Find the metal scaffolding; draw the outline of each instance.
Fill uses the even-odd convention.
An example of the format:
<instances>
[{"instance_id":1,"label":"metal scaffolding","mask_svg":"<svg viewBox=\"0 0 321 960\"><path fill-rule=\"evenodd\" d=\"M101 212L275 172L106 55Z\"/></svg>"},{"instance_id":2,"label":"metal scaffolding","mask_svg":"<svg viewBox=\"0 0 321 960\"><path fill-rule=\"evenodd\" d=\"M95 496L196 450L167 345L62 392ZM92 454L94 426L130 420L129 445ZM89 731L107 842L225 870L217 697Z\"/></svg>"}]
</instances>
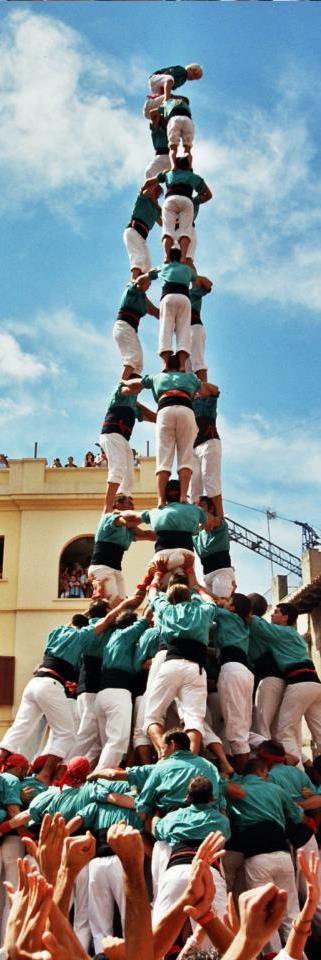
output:
<instances>
[{"instance_id":1,"label":"metal scaffolding","mask_svg":"<svg viewBox=\"0 0 321 960\"><path fill-rule=\"evenodd\" d=\"M301 558L280 547L262 536L257 534L246 527L226 517L228 523L229 533L231 540L241 544L250 550L268 559L278 565L293 573L301 579L302 575L301 566Z\"/></svg>"}]
</instances>

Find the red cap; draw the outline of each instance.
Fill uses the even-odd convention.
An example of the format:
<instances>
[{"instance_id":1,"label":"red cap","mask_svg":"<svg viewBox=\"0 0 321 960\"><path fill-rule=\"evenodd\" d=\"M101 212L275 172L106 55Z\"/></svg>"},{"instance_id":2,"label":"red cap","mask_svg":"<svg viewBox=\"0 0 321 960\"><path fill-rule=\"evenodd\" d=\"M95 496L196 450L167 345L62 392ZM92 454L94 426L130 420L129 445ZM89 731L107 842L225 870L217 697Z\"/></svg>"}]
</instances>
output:
<instances>
[{"instance_id":1,"label":"red cap","mask_svg":"<svg viewBox=\"0 0 321 960\"><path fill-rule=\"evenodd\" d=\"M66 772L61 781L61 785L78 786L84 783L90 771L90 763L86 757L79 756L74 758L68 763Z\"/></svg>"},{"instance_id":2,"label":"red cap","mask_svg":"<svg viewBox=\"0 0 321 960\"><path fill-rule=\"evenodd\" d=\"M13 767L16 767L24 769L29 769L29 760L24 756L20 754L16 753L12 753L4 762L3 767L4 771L5 771Z\"/></svg>"},{"instance_id":3,"label":"red cap","mask_svg":"<svg viewBox=\"0 0 321 960\"><path fill-rule=\"evenodd\" d=\"M32 763L30 765L29 770L31 774L40 772L40 771L44 765L47 759L48 755L41 755L37 757L36 757Z\"/></svg>"}]
</instances>

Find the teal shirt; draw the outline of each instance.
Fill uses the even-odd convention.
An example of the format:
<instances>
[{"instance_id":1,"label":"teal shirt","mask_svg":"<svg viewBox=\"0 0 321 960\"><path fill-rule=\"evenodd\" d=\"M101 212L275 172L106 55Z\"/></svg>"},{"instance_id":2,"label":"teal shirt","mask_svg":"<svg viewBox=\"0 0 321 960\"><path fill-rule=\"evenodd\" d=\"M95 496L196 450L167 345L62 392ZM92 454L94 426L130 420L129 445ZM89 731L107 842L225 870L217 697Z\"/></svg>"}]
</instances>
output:
<instances>
[{"instance_id":1,"label":"teal shirt","mask_svg":"<svg viewBox=\"0 0 321 960\"><path fill-rule=\"evenodd\" d=\"M121 808L108 803L97 803L93 802L79 809L78 815L82 817L84 830L89 830L94 834L101 830L107 830L113 825L125 820L127 824L142 833L144 829L144 824L134 809Z\"/></svg>"},{"instance_id":2,"label":"teal shirt","mask_svg":"<svg viewBox=\"0 0 321 960\"><path fill-rule=\"evenodd\" d=\"M156 807L165 810L175 805L182 807L186 805L186 796L189 783L196 776L205 776L212 782L214 795L221 806L222 787L219 775L215 766L205 759L193 754L189 751L179 750L166 759L158 762L153 768L136 801L136 810L151 815Z\"/></svg>"},{"instance_id":3,"label":"teal shirt","mask_svg":"<svg viewBox=\"0 0 321 960\"><path fill-rule=\"evenodd\" d=\"M95 536L95 542L107 542L114 543L120 546L125 550L127 550L135 538L135 534L133 530L121 525L117 525L118 515L114 513L109 513L102 516L97 526Z\"/></svg>"},{"instance_id":4,"label":"teal shirt","mask_svg":"<svg viewBox=\"0 0 321 960\"><path fill-rule=\"evenodd\" d=\"M114 630L104 650L102 667L103 671L114 669L121 670L130 673L134 673L134 663L136 642L148 627L148 621L143 618L141 618L132 625L124 629L118 629Z\"/></svg>"},{"instance_id":5,"label":"teal shirt","mask_svg":"<svg viewBox=\"0 0 321 960\"><path fill-rule=\"evenodd\" d=\"M45 655L51 655L63 659L72 665L75 670L79 669L81 660L82 653L86 653L87 643L93 640L95 636L94 626L90 625L79 629L71 625L63 625L56 628L50 632L47 641L44 652Z\"/></svg>"},{"instance_id":6,"label":"teal shirt","mask_svg":"<svg viewBox=\"0 0 321 960\"><path fill-rule=\"evenodd\" d=\"M217 411L218 395L213 395L206 397L196 397L193 402L193 408L196 419L200 417L209 417L216 423Z\"/></svg>"},{"instance_id":7,"label":"teal shirt","mask_svg":"<svg viewBox=\"0 0 321 960\"><path fill-rule=\"evenodd\" d=\"M169 75L173 78L174 82L171 89L176 89L184 84L188 78L186 68L180 65L175 65L155 70L152 76L164 74Z\"/></svg>"},{"instance_id":8,"label":"teal shirt","mask_svg":"<svg viewBox=\"0 0 321 960\"><path fill-rule=\"evenodd\" d=\"M212 291L206 287L202 285L200 286L193 286L189 293L191 303L192 313L196 313L200 318L203 297L209 294ZM198 212L198 209L196 214L194 211L194 216L196 216Z\"/></svg>"},{"instance_id":9,"label":"teal shirt","mask_svg":"<svg viewBox=\"0 0 321 960\"><path fill-rule=\"evenodd\" d=\"M126 772L128 783L130 787L139 792L141 791L144 786L150 775L155 769L155 764L144 764L146 765L127 767ZM126 790L128 790L128 786L126 783Z\"/></svg>"},{"instance_id":10,"label":"teal shirt","mask_svg":"<svg viewBox=\"0 0 321 960\"><path fill-rule=\"evenodd\" d=\"M189 297L189 285L196 275L194 270L187 264L179 261L175 261L168 263L164 263L148 272L151 279L159 279L162 284L169 283L178 283L186 286L186 296Z\"/></svg>"},{"instance_id":11,"label":"teal shirt","mask_svg":"<svg viewBox=\"0 0 321 960\"><path fill-rule=\"evenodd\" d=\"M235 613L221 607L215 606L215 620L217 624L217 629L215 641L220 650L227 648L232 645L238 647L247 657L249 648L249 626Z\"/></svg>"},{"instance_id":12,"label":"teal shirt","mask_svg":"<svg viewBox=\"0 0 321 960\"><path fill-rule=\"evenodd\" d=\"M183 532L188 532L194 535L197 533L201 524L205 524L207 520L207 514L203 509L195 505L179 503L171 503L164 507L147 510L142 511L140 515L142 522L151 524L153 531L157 533L163 530L177 530Z\"/></svg>"},{"instance_id":13,"label":"teal shirt","mask_svg":"<svg viewBox=\"0 0 321 960\"><path fill-rule=\"evenodd\" d=\"M215 618L216 606L212 603L206 603L196 594L189 602L171 604L163 592L150 601L150 605L155 612L162 640L168 645L175 643L175 639L191 639L203 645L207 646L209 642L209 629Z\"/></svg>"},{"instance_id":14,"label":"teal shirt","mask_svg":"<svg viewBox=\"0 0 321 960\"><path fill-rule=\"evenodd\" d=\"M205 185L205 182L203 178L197 175L192 170L176 169L168 172L158 174L157 179L160 183L165 182L168 187L174 188L176 184L183 184L195 191L200 196Z\"/></svg>"},{"instance_id":15,"label":"teal shirt","mask_svg":"<svg viewBox=\"0 0 321 960\"><path fill-rule=\"evenodd\" d=\"M0 806L5 809L8 806L12 804L20 807L22 805L21 796L21 783L19 778L9 773L2 773L0 776Z\"/></svg>"},{"instance_id":16,"label":"teal shirt","mask_svg":"<svg viewBox=\"0 0 321 960\"><path fill-rule=\"evenodd\" d=\"M150 129L152 142L156 153L160 152L166 154L164 153L169 153L167 133L167 124L164 118L164 112L163 107L159 107L157 111L161 118L160 122L156 127L150 122Z\"/></svg>"},{"instance_id":17,"label":"teal shirt","mask_svg":"<svg viewBox=\"0 0 321 960\"><path fill-rule=\"evenodd\" d=\"M145 374L142 379L142 387L151 389L154 397L157 402L163 393L172 390L179 390L188 394L192 399L201 386L201 382L197 376L193 373L186 373L173 371L152 375ZM179 396L176 401L179 405Z\"/></svg>"},{"instance_id":18,"label":"teal shirt","mask_svg":"<svg viewBox=\"0 0 321 960\"><path fill-rule=\"evenodd\" d=\"M159 216L161 211L160 207L157 203L155 204L149 196L139 193L136 200L131 214L130 221L135 219L139 220L147 226L150 231L152 229Z\"/></svg>"},{"instance_id":19,"label":"teal shirt","mask_svg":"<svg viewBox=\"0 0 321 960\"><path fill-rule=\"evenodd\" d=\"M146 294L138 289L136 283L131 282L126 287L123 293L118 310L128 310L133 312L141 317L145 315L147 311L147 301Z\"/></svg>"},{"instance_id":20,"label":"teal shirt","mask_svg":"<svg viewBox=\"0 0 321 960\"><path fill-rule=\"evenodd\" d=\"M201 560L204 558L221 551L229 551L230 543L227 520L223 520L219 527L217 527L210 531L202 530L195 536L193 537L194 547Z\"/></svg>"},{"instance_id":21,"label":"teal shirt","mask_svg":"<svg viewBox=\"0 0 321 960\"><path fill-rule=\"evenodd\" d=\"M230 824L228 817L222 814L215 803L197 804L192 804L186 807L169 813L157 822L153 832L156 839L168 842L172 846L179 843L197 840L201 841L207 837L210 832L215 831L221 831L227 841L231 834Z\"/></svg>"},{"instance_id":22,"label":"teal shirt","mask_svg":"<svg viewBox=\"0 0 321 960\"><path fill-rule=\"evenodd\" d=\"M145 630L141 637L138 640L135 647L134 656L134 668L135 672L141 672L143 661L151 659L155 656L158 651L160 642L160 635L159 631L156 627L152 627Z\"/></svg>"},{"instance_id":23,"label":"teal shirt","mask_svg":"<svg viewBox=\"0 0 321 960\"><path fill-rule=\"evenodd\" d=\"M32 799L42 793L47 792L47 786L42 782L38 780L36 775L32 774L33 775L27 776L20 781L20 787L21 791L26 787L32 789ZM28 808L31 801L30 800L23 804L24 808Z\"/></svg>"},{"instance_id":24,"label":"teal shirt","mask_svg":"<svg viewBox=\"0 0 321 960\"><path fill-rule=\"evenodd\" d=\"M91 782L89 781L78 787L65 787L61 789L58 787L50 787L45 793L41 794L32 801L29 807L29 811L33 821L38 825L40 824L46 811L53 817L55 813L60 812L64 819L68 822L79 813L79 810L87 804L93 802L104 801L109 791L124 793L128 791L127 784L121 783L121 789L118 789L119 784L115 785L110 781L99 780Z\"/></svg>"},{"instance_id":25,"label":"teal shirt","mask_svg":"<svg viewBox=\"0 0 321 960\"><path fill-rule=\"evenodd\" d=\"M288 820L295 824L301 823L304 818L303 810L297 806L280 786L253 774L242 777L241 783L245 791L245 795L242 799L232 802L230 806L232 826L239 831L262 821L270 820L285 829Z\"/></svg>"},{"instance_id":26,"label":"teal shirt","mask_svg":"<svg viewBox=\"0 0 321 960\"><path fill-rule=\"evenodd\" d=\"M251 640L250 653L251 658L255 661L263 652L270 651L274 658L279 669L283 672L297 663L304 661L310 661L312 668L313 664L306 641L298 634L294 627L288 626L283 626L271 623L254 615L251 620L250 629Z\"/></svg>"},{"instance_id":27,"label":"teal shirt","mask_svg":"<svg viewBox=\"0 0 321 960\"><path fill-rule=\"evenodd\" d=\"M269 781L277 784L282 787L289 797L296 803L301 802L304 798L302 794L303 788L307 788L315 793L314 786L305 772L297 767L280 763L276 763L269 771Z\"/></svg>"},{"instance_id":28,"label":"teal shirt","mask_svg":"<svg viewBox=\"0 0 321 960\"><path fill-rule=\"evenodd\" d=\"M136 420L143 421L143 414L139 407L137 403L137 398L133 395L123 395L121 392L121 388L117 387L114 391L109 397L107 401L107 413L112 412L113 408L126 407L130 407L134 412Z\"/></svg>"},{"instance_id":29,"label":"teal shirt","mask_svg":"<svg viewBox=\"0 0 321 960\"><path fill-rule=\"evenodd\" d=\"M180 113L185 115L191 118L191 112L189 99L186 97L177 95L179 96L168 97L170 98L165 102L163 107L165 119L169 120L172 115L174 115L176 110L179 109Z\"/></svg>"}]
</instances>

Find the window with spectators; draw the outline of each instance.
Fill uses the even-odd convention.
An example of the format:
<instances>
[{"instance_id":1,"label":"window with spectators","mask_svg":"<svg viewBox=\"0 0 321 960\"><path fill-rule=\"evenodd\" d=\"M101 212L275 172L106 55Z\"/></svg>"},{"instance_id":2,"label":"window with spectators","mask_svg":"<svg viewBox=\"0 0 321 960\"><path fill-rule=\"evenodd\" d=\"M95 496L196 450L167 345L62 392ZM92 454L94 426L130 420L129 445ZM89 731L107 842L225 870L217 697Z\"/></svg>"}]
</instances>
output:
<instances>
[{"instance_id":1,"label":"window with spectators","mask_svg":"<svg viewBox=\"0 0 321 960\"><path fill-rule=\"evenodd\" d=\"M59 573L58 596L62 598L77 599L89 598L92 593L92 586L88 579L88 568L90 564L94 541L93 535L79 537L74 539L66 545L61 555L59 567Z\"/></svg>"}]
</instances>

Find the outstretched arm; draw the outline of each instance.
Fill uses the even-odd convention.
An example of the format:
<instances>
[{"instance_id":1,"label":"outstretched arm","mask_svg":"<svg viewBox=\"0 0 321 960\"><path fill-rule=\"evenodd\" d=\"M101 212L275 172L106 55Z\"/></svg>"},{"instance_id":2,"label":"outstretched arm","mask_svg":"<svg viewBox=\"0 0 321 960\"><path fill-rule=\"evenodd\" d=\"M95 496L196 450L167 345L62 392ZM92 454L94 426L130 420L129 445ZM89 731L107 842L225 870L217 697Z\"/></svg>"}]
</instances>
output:
<instances>
[{"instance_id":1,"label":"outstretched arm","mask_svg":"<svg viewBox=\"0 0 321 960\"><path fill-rule=\"evenodd\" d=\"M142 595L138 590L135 594L121 601L118 605L108 612L105 618L95 625L94 630L97 637L106 630L115 620L118 615L128 608L135 609L139 606L142 601Z\"/></svg>"},{"instance_id":2,"label":"outstretched arm","mask_svg":"<svg viewBox=\"0 0 321 960\"><path fill-rule=\"evenodd\" d=\"M202 203L208 202L212 197L213 196L211 191L206 183L205 183L201 192L199 195L199 202Z\"/></svg>"},{"instance_id":3,"label":"outstretched arm","mask_svg":"<svg viewBox=\"0 0 321 960\"><path fill-rule=\"evenodd\" d=\"M156 318L157 319L159 319L159 308L154 305L148 298L146 298L147 312L150 315Z\"/></svg>"},{"instance_id":4,"label":"outstretched arm","mask_svg":"<svg viewBox=\"0 0 321 960\"><path fill-rule=\"evenodd\" d=\"M125 905L125 926L126 960L137 960L137 957L144 957L144 960L154 960L153 940L150 907L144 875L144 846L142 838L139 832L123 822L108 829L107 840L115 854L119 857L124 871Z\"/></svg>"},{"instance_id":5,"label":"outstretched arm","mask_svg":"<svg viewBox=\"0 0 321 960\"><path fill-rule=\"evenodd\" d=\"M143 420L148 422L155 423L156 421L156 412L151 410L142 404L138 402L138 406L141 411L143 415Z\"/></svg>"},{"instance_id":6,"label":"outstretched arm","mask_svg":"<svg viewBox=\"0 0 321 960\"><path fill-rule=\"evenodd\" d=\"M301 849L298 853L298 864L305 878L307 890L305 902L296 920L292 923L292 927L285 948L287 952L293 960L302 960L303 954L307 939L310 935L311 931L311 925L320 895L320 888L318 876L319 870L319 858L317 853L310 853L308 860Z\"/></svg>"}]
</instances>

